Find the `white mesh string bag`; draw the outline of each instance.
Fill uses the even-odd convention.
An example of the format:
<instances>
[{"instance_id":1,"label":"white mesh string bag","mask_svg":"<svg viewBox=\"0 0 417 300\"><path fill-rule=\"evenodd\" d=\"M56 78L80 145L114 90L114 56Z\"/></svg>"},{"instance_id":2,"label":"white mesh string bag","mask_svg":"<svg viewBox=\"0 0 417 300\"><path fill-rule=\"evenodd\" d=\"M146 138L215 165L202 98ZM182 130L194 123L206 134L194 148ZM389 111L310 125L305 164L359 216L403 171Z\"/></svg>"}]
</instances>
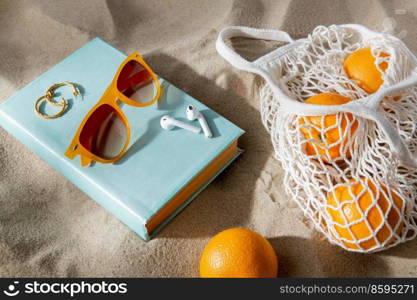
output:
<instances>
[{"instance_id":1,"label":"white mesh string bag","mask_svg":"<svg viewBox=\"0 0 417 300\"><path fill-rule=\"evenodd\" d=\"M417 233L417 160L415 156L417 148L417 59L400 40L390 35L375 32L359 25L350 24L346 25L318 26L306 39L294 40L284 31L265 30L236 26L224 28L220 33L216 43L216 48L220 55L237 68L258 74L264 78L267 83L260 89L261 115L264 125L270 134L276 157L282 164L285 174L284 183L286 191L330 242L350 251L361 252L373 252L382 250L414 238ZM369 47L375 59L375 65L382 75L383 83L376 92L369 94L357 83L348 77L343 67L346 57L356 50ZM236 36L259 39L285 41L287 44L252 62L247 61L230 48L225 41ZM322 105L305 103L306 99L321 93L337 94L349 98L349 102L338 105Z\"/></svg>"}]
</instances>

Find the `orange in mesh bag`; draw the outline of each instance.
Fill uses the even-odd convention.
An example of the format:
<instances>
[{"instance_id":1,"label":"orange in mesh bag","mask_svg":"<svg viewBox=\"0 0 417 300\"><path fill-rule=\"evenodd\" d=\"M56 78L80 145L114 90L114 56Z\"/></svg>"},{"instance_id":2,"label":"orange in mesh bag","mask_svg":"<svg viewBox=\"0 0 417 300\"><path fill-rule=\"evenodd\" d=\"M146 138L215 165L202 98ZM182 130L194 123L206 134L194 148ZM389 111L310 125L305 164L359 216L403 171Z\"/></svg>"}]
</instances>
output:
<instances>
[{"instance_id":1,"label":"orange in mesh bag","mask_svg":"<svg viewBox=\"0 0 417 300\"><path fill-rule=\"evenodd\" d=\"M293 40L286 32L236 26L225 28L220 32L216 45L218 53L235 67L261 75L267 81L260 91L262 121L270 134L276 157L281 163L285 172L284 181L285 190L297 203L304 213L327 238L331 242L351 251L368 253L382 250L414 238L417 234L417 160L415 156L417 149L417 59L400 40L390 35L377 33L358 24L318 26L306 39ZM226 40L237 36L260 39L283 41L287 44L251 62L244 59L226 44ZM364 63L361 70L358 61Z\"/></svg>"},{"instance_id":2,"label":"orange in mesh bag","mask_svg":"<svg viewBox=\"0 0 417 300\"><path fill-rule=\"evenodd\" d=\"M333 222L328 222L331 229L331 233L336 239L341 240L346 247L357 250L361 249L366 250L389 243L393 240L395 236L400 236L403 228L401 217L403 213L404 205L403 199L398 196L395 191L389 190L386 186L374 183L370 180L362 180L347 184L343 184L336 187L328 195L326 210ZM391 195L393 201L388 200Z\"/></svg>"},{"instance_id":3,"label":"orange in mesh bag","mask_svg":"<svg viewBox=\"0 0 417 300\"><path fill-rule=\"evenodd\" d=\"M311 116L299 118L300 129L304 136L308 141L305 145L305 154L312 155L320 154L321 158L324 162L328 162L331 160L338 161L343 160L343 153L345 153L348 160L351 156L349 148L345 151L342 147L346 147L357 128L357 122L352 122L353 118L352 114L347 113L345 114L335 114L319 117L321 116ZM305 103L324 105L338 105L348 103L351 99L336 94L326 93L321 93L306 100Z\"/></svg>"}]
</instances>

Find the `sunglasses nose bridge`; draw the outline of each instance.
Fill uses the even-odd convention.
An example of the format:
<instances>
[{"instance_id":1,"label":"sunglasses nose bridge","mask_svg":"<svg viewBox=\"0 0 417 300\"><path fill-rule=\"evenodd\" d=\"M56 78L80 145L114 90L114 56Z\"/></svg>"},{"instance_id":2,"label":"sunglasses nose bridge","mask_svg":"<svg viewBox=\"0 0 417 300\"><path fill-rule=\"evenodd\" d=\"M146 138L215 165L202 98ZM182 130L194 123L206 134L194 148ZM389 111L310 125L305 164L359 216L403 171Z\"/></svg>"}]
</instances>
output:
<instances>
[{"instance_id":1,"label":"sunglasses nose bridge","mask_svg":"<svg viewBox=\"0 0 417 300\"><path fill-rule=\"evenodd\" d=\"M124 103L124 102L120 97L116 97L115 99L115 103L118 107L122 107Z\"/></svg>"}]
</instances>

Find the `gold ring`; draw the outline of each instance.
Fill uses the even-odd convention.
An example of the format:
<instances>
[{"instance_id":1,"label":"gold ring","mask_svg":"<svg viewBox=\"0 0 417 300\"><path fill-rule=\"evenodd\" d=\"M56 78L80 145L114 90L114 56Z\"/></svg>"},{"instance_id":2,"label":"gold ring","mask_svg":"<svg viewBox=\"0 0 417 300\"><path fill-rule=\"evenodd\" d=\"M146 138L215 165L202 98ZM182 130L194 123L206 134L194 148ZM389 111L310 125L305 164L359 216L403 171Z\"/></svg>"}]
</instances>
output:
<instances>
[{"instance_id":1,"label":"gold ring","mask_svg":"<svg viewBox=\"0 0 417 300\"><path fill-rule=\"evenodd\" d=\"M51 104L56 106L60 106L64 105L53 100L54 94L54 90L59 87L64 86L68 86L72 87L74 91L73 94L75 97L79 95L79 91L76 85L76 84L66 81L65 82L61 82L54 84L50 87L48 89L45 95L46 96L46 100Z\"/></svg>"},{"instance_id":2,"label":"gold ring","mask_svg":"<svg viewBox=\"0 0 417 300\"><path fill-rule=\"evenodd\" d=\"M51 100L50 102L48 99L48 95L44 95L42 96L36 100L35 105L35 113L39 116L45 119L53 119L62 116L65 112L67 108L68 104L67 100L61 97L60 100L61 98L62 103L59 103ZM40 104L44 101L42 100L46 100L50 103L56 106L62 106L61 110L54 115L49 115L45 114L40 111Z\"/></svg>"}]
</instances>

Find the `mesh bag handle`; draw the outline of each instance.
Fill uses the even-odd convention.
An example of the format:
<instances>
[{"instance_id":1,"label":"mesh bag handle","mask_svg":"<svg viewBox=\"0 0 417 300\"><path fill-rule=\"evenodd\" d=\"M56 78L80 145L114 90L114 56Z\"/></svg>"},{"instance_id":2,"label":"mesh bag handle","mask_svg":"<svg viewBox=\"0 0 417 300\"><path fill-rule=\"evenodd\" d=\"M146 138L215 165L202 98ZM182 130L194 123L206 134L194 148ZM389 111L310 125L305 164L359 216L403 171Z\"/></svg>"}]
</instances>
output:
<instances>
[{"instance_id":1,"label":"mesh bag handle","mask_svg":"<svg viewBox=\"0 0 417 300\"><path fill-rule=\"evenodd\" d=\"M279 30L267 29L260 29L242 26L230 26L222 29L219 33L216 43L216 49L220 56L221 56L233 66L238 69L257 74L264 78L278 97L279 101L288 105L289 106L294 105L292 106L306 105L291 98L281 90L284 88L279 88L280 83L260 66L265 62L267 62L275 57L285 54L285 52L301 44L305 39L294 40L287 32ZM227 45L225 41L234 37L245 37L255 39L275 41L288 42L288 44L282 46L266 54L251 62L243 58L235 51ZM300 108L294 107L297 112Z\"/></svg>"},{"instance_id":2,"label":"mesh bag handle","mask_svg":"<svg viewBox=\"0 0 417 300\"><path fill-rule=\"evenodd\" d=\"M380 114L377 110L380 103L384 97L396 91L414 86L417 84L417 77L415 73L409 77L394 85L381 90L363 99L364 100L368 99L366 110L364 112L363 117L375 121L385 134L385 135L392 150L396 153L403 164L410 167L417 168L417 158L409 150L402 140L398 131L384 115ZM360 106L356 105L356 109L355 113L359 116L357 109ZM355 105L355 102L351 103Z\"/></svg>"},{"instance_id":3,"label":"mesh bag handle","mask_svg":"<svg viewBox=\"0 0 417 300\"><path fill-rule=\"evenodd\" d=\"M241 26L230 26L221 30L216 41L216 48L219 54L227 61L236 68L250 72L259 73L262 71L258 66L259 62L271 55L277 51L284 51L285 46L279 48L263 56L252 62L245 59L227 45L225 41L234 37L244 37L256 39L287 42L292 43L294 41L288 33L280 30L264 29L259 29Z\"/></svg>"},{"instance_id":4,"label":"mesh bag handle","mask_svg":"<svg viewBox=\"0 0 417 300\"><path fill-rule=\"evenodd\" d=\"M216 49L221 56L232 65L238 69L258 74L266 80L273 92L277 97L276 98L282 105L282 110L302 116L307 116L311 115L320 116L342 112L348 112L367 119L375 121L383 131L392 150L396 153L403 164L415 168L417 167L417 160L402 141L398 131L393 126L382 114L378 113L378 107L383 98L393 92L413 86L417 84L417 76L415 73L398 83L389 87L384 88L373 94L356 101L341 105L330 105L326 106L304 103L298 101L290 97L284 92L285 88L280 81L275 79L266 71L260 65L275 57L283 54L287 51L303 43L304 39L295 40L286 32L278 30L266 29L259 29L241 26L230 26L221 30L216 41ZM244 37L256 39L280 41L288 43L251 62L245 59L227 45L225 41L234 37ZM381 34L362 26L355 24L346 24L340 26L360 31L364 37L370 37ZM415 58L411 51L408 53Z\"/></svg>"}]
</instances>

